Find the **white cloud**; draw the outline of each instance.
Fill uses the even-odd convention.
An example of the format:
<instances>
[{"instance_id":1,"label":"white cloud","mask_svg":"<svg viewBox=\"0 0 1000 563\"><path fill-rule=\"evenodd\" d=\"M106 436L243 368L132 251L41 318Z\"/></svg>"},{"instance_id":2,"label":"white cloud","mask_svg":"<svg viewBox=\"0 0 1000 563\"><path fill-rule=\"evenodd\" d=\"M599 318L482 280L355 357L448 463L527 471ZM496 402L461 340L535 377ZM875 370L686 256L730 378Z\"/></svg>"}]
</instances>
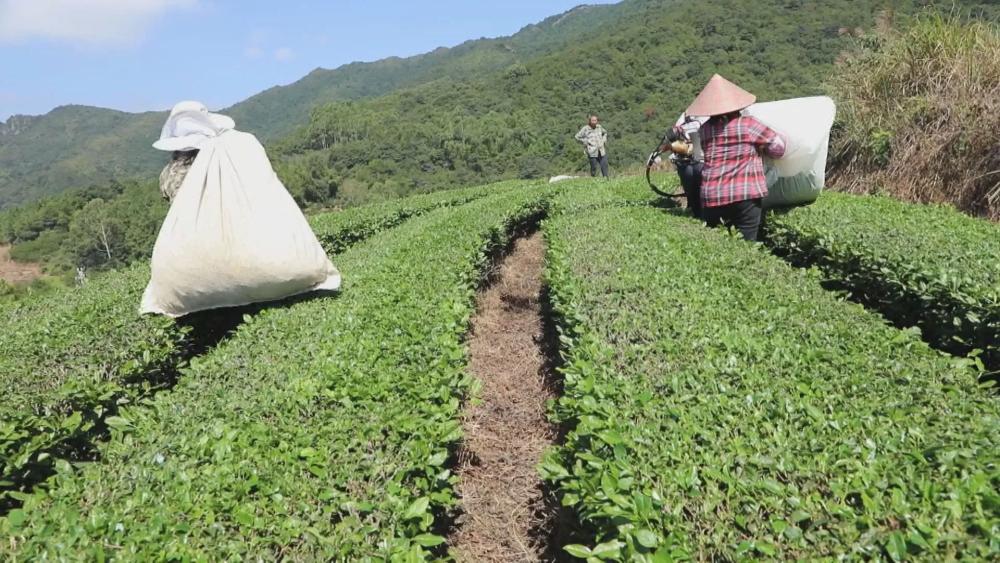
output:
<instances>
[{"instance_id":1,"label":"white cloud","mask_svg":"<svg viewBox=\"0 0 1000 563\"><path fill-rule=\"evenodd\" d=\"M284 62L288 61L293 58L294 54L293 50L288 47L282 47L275 50L273 55L275 60L280 62Z\"/></svg>"},{"instance_id":2,"label":"white cloud","mask_svg":"<svg viewBox=\"0 0 1000 563\"><path fill-rule=\"evenodd\" d=\"M35 38L53 39L85 44L128 44L141 39L148 28L158 17L173 9L197 7L199 0L0 0L0 41L18 41Z\"/></svg>"},{"instance_id":3,"label":"white cloud","mask_svg":"<svg viewBox=\"0 0 1000 563\"><path fill-rule=\"evenodd\" d=\"M279 46L284 42L283 38L272 30L266 29L255 29L247 37L243 52L244 57L251 60L257 60L267 57L272 60L281 63L288 62L295 58L295 50L287 45Z\"/></svg>"}]
</instances>

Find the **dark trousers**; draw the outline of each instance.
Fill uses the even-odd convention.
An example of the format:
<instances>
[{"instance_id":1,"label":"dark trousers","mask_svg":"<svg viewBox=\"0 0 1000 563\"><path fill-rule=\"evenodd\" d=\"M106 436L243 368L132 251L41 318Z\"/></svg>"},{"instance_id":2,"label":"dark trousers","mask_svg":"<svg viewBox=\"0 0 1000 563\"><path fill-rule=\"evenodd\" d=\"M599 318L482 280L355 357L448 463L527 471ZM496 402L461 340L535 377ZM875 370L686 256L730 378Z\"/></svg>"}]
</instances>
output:
<instances>
[{"instance_id":1,"label":"dark trousers","mask_svg":"<svg viewBox=\"0 0 1000 563\"><path fill-rule=\"evenodd\" d=\"M607 154L603 154L597 157L589 157L591 176L596 178L598 167L599 167L604 178L609 178L608 159Z\"/></svg>"},{"instance_id":2,"label":"dark trousers","mask_svg":"<svg viewBox=\"0 0 1000 563\"><path fill-rule=\"evenodd\" d=\"M723 224L730 229L734 227L739 230L743 237L749 241L757 241L762 218L762 199L757 199L741 201L718 207L706 207L702 210L703 218L709 227L717 227Z\"/></svg>"},{"instance_id":3,"label":"dark trousers","mask_svg":"<svg viewBox=\"0 0 1000 563\"><path fill-rule=\"evenodd\" d=\"M677 171L687 200L687 205L693 216L699 219L702 215L701 196L702 173L705 163L689 161L678 161L676 164Z\"/></svg>"}]
</instances>

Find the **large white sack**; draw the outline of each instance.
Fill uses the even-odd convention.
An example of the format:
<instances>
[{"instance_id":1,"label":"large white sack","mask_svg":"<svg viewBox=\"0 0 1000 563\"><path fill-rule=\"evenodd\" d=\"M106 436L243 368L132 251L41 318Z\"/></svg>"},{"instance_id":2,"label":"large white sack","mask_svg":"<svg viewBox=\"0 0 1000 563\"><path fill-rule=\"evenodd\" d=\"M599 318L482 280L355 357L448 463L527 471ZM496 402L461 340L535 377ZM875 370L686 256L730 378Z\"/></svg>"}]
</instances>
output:
<instances>
[{"instance_id":1,"label":"large white sack","mask_svg":"<svg viewBox=\"0 0 1000 563\"><path fill-rule=\"evenodd\" d=\"M769 194L764 201L764 207L798 205L815 201L825 186L825 177L830 135L836 112L835 102L830 97L810 97L756 104L745 110L745 114L753 116L782 135L787 143L785 155L780 159L775 160L765 159Z\"/></svg>"},{"instance_id":2,"label":"large white sack","mask_svg":"<svg viewBox=\"0 0 1000 563\"><path fill-rule=\"evenodd\" d=\"M340 275L328 258L298 207L273 170L263 147L253 135L233 130L205 142L177 194L159 233L152 256L152 278L143 296L140 312L178 317L197 311L271 301L315 290L334 290L340 287Z\"/></svg>"}]
</instances>

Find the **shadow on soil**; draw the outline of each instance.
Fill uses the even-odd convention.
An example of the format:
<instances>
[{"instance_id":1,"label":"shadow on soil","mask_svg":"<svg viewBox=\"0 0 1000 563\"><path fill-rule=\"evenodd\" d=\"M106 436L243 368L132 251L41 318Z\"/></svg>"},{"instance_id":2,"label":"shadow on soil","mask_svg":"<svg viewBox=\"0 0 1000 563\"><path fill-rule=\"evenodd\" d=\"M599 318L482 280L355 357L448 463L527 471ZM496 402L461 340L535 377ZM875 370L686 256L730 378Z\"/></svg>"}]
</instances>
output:
<instances>
[{"instance_id":1,"label":"shadow on soil","mask_svg":"<svg viewBox=\"0 0 1000 563\"><path fill-rule=\"evenodd\" d=\"M548 523L533 530L533 534L548 546L543 555L543 561L557 562L572 561L572 557L563 550L564 546L584 541L586 531L578 527L579 519L571 508L562 506L557 490L551 484L543 482L546 514L543 519ZM543 325L542 338L538 343L546 363L546 371L549 375L546 384L553 397L562 397L564 392L564 381L561 375L563 360L560 351L559 335L549 287L543 284L540 302ZM558 425L555 446L562 446L569 429Z\"/></svg>"}]
</instances>

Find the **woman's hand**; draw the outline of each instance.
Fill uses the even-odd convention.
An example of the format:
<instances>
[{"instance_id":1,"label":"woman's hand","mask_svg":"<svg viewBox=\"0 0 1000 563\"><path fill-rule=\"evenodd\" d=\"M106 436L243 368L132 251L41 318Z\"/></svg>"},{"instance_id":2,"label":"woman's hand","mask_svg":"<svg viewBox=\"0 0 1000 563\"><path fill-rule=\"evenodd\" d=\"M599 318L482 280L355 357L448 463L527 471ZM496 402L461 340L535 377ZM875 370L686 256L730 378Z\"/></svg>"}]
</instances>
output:
<instances>
[{"instance_id":1,"label":"woman's hand","mask_svg":"<svg viewBox=\"0 0 1000 563\"><path fill-rule=\"evenodd\" d=\"M676 154L683 156L690 156L693 152L693 147L691 144L681 140L677 140L670 144L670 150Z\"/></svg>"}]
</instances>

